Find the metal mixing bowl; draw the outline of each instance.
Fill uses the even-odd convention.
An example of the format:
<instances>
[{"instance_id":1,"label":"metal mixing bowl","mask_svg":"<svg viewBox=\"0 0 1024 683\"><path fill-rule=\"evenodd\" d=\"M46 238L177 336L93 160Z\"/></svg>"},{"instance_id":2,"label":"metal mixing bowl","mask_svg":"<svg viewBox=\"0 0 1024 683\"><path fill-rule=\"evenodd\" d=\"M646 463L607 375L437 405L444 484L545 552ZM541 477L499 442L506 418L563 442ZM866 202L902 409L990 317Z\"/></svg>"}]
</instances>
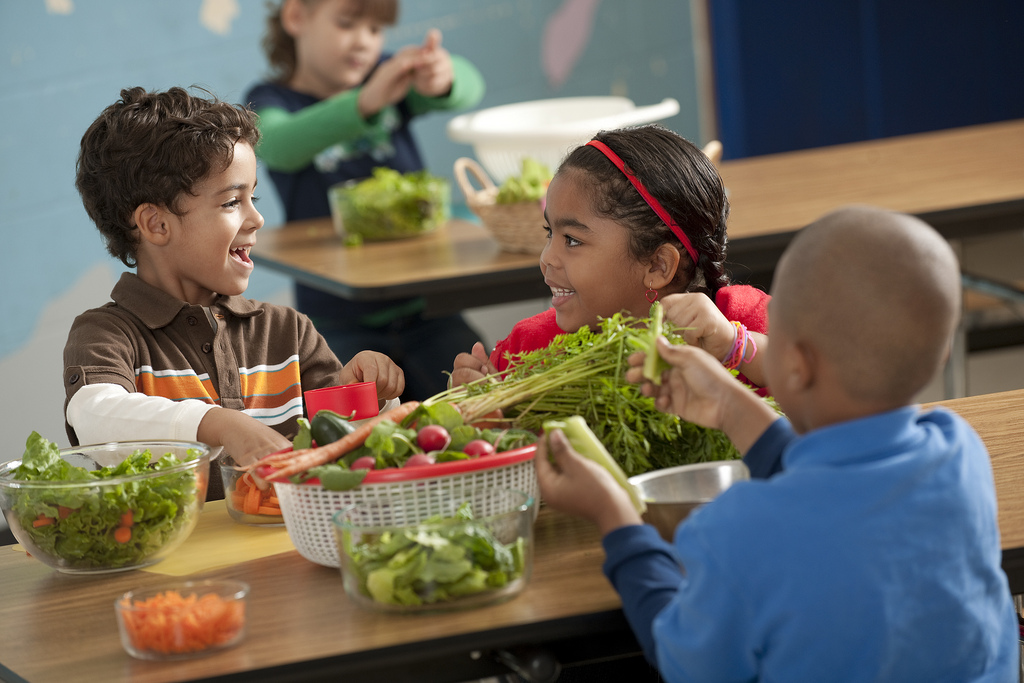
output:
<instances>
[{"instance_id":1,"label":"metal mixing bowl","mask_svg":"<svg viewBox=\"0 0 1024 683\"><path fill-rule=\"evenodd\" d=\"M711 500L735 482L749 479L749 470L740 459L699 463L656 470L631 477L629 481L636 487L648 507L643 520L656 528L664 539L671 542L676 528L695 508Z\"/></svg>"}]
</instances>

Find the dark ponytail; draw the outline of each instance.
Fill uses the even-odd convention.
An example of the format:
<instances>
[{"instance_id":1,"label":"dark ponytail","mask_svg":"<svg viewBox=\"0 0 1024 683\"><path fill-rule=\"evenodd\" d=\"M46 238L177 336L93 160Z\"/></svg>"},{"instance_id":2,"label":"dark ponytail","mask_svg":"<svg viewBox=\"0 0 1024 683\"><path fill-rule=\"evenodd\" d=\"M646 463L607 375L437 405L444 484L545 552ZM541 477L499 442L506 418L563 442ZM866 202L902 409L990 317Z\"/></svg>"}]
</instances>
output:
<instances>
[{"instance_id":1,"label":"dark ponytail","mask_svg":"<svg viewBox=\"0 0 1024 683\"><path fill-rule=\"evenodd\" d=\"M677 134L657 124L601 132L595 137L616 153L683 230L698 254L697 264L693 263L680 241L658 217L621 171L599 149L584 145L573 150L560 165L559 174L572 170L588 173L589 178L581 186L587 188L596 212L621 224L630 231L629 249L631 257L639 261L648 260L662 244L671 244L680 251L680 266L670 287L673 292L704 292L713 298L719 289L731 283L725 271L726 245L726 224L729 208L722 180L710 159L698 148Z\"/></svg>"}]
</instances>

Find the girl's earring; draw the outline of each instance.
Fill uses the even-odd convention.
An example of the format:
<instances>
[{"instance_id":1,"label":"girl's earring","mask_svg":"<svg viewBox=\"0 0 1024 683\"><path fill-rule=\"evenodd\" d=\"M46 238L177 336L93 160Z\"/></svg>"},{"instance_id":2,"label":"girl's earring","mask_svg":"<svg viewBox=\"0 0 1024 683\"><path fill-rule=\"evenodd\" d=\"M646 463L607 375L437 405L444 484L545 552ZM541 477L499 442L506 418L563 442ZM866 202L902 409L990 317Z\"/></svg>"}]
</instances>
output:
<instances>
[{"instance_id":1,"label":"girl's earring","mask_svg":"<svg viewBox=\"0 0 1024 683\"><path fill-rule=\"evenodd\" d=\"M657 290L653 289L653 280L645 293L645 297L649 303L653 304L657 299L659 294L658 294Z\"/></svg>"}]
</instances>

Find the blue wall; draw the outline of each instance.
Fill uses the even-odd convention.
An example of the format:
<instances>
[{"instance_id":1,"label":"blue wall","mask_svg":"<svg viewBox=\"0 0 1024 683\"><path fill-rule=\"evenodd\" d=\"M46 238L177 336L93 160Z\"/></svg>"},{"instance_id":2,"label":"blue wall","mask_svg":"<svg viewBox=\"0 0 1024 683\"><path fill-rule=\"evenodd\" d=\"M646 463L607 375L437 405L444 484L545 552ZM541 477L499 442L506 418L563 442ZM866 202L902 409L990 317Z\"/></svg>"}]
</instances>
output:
<instances>
[{"instance_id":1,"label":"blue wall","mask_svg":"<svg viewBox=\"0 0 1024 683\"><path fill-rule=\"evenodd\" d=\"M74 186L74 166L80 137L91 121L129 85L161 90L174 85L199 85L233 102L267 71L259 43L264 27L265 0L16 0L0 1L0 197L0 312L0 375L4 382L4 407L0 433L0 461L18 456L30 429L64 444L60 353L73 316L85 308L102 304L123 266L107 255L99 235L82 208ZM689 3L676 0L645 0L642 11L627 0L405 0L401 21L389 34L388 47L420 42L428 27L440 27L446 48L475 61L489 84L483 107L530 99L578 95L624 95L645 106L675 96L683 110L665 124L699 142L696 90ZM563 81L552 82L540 56L545 28L557 11L594 16L578 61ZM471 154L471 148L448 141L443 128L450 116L434 115L416 124L427 163L437 173L450 175L455 158ZM288 300L288 281L257 268L247 295L263 300ZM270 227L282 218L268 176L261 175L262 210Z\"/></svg>"},{"instance_id":2,"label":"blue wall","mask_svg":"<svg viewBox=\"0 0 1024 683\"><path fill-rule=\"evenodd\" d=\"M742 157L1024 117L1024 3L1019 0L788 0L779 4L742 0L709 0L714 52L721 138L726 158Z\"/></svg>"}]
</instances>

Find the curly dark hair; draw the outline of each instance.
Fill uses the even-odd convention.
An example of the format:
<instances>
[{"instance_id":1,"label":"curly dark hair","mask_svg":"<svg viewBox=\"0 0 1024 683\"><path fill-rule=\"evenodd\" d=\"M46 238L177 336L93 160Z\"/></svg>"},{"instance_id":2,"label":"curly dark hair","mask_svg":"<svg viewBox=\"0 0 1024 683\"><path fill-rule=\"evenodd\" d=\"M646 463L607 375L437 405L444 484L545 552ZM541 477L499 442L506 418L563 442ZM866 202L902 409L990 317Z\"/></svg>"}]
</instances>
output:
<instances>
[{"instance_id":1,"label":"curly dark hair","mask_svg":"<svg viewBox=\"0 0 1024 683\"><path fill-rule=\"evenodd\" d=\"M265 33L261 43L271 67L272 76L279 82L286 83L293 77L297 64L295 40L284 28L280 17L285 0L279 2L268 2L267 6L269 11ZM358 17L369 17L383 25L390 26L397 23L399 11L398 0L349 0L354 15ZM310 9L324 0L299 0Z\"/></svg>"},{"instance_id":2,"label":"curly dark hair","mask_svg":"<svg viewBox=\"0 0 1024 683\"><path fill-rule=\"evenodd\" d=\"M596 212L625 226L630 232L629 246L630 256L639 261L649 259L662 244L670 243L680 251L680 265L671 286L674 291L703 291L713 298L719 289L731 283L724 269L726 253L726 222L730 209L723 182L712 162L700 149L676 133L656 124L641 126L600 132L594 137L616 153L684 231L698 255L698 263L693 263L681 242L659 218L621 171L599 149L584 145L573 150L560 165L558 174L574 171L588 173L587 182L580 184L591 200Z\"/></svg>"},{"instance_id":3,"label":"curly dark hair","mask_svg":"<svg viewBox=\"0 0 1024 683\"><path fill-rule=\"evenodd\" d=\"M145 203L151 203L181 215L180 202L185 193L194 194L194 187L209 175L227 168L233 160L234 146L239 140L256 147L259 137L255 114L247 109L217 100L198 98L179 86L163 92L148 92L140 86L121 90L119 100L105 109L83 135L76 167L76 184L85 208L105 239L109 253L130 267L135 267L139 238L133 215L136 208Z\"/></svg>"}]
</instances>

